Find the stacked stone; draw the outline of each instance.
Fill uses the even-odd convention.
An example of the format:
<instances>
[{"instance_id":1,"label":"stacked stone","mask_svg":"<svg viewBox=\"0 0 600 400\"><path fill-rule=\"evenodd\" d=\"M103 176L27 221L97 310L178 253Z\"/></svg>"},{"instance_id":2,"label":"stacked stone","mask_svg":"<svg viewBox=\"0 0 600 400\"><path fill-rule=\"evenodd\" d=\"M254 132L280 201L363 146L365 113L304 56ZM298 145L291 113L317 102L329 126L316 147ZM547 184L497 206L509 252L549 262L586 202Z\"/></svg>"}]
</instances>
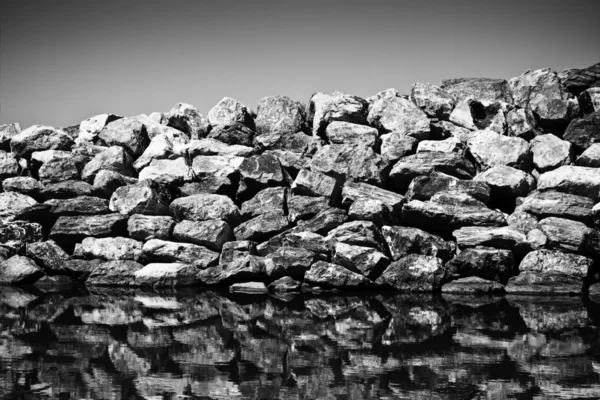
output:
<instances>
[{"instance_id":1,"label":"stacked stone","mask_svg":"<svg viewBox=\"0 0 600 400\"><path fill-rule=\"evenodd\" d=\"M261 99L256 112L226 96L205 117L189 104L178 103L169 112L126 117L110 114L97 115L76 126L63 129L36 125L23 130L18 124L0 126L0 261L0 283L71 287L77 284L123 286L229 286L233 291L283 293L303 290L387 288L402 291L549 293L581 292L598 279L594 266L600 250L600 205L600 121L600 65L557 73L549 69L530 71L511 79L466 78L445 80L441 86L417 82L408 97L391 88L366 99L338 92L313 94L307 106L280 95Z\"/></svg>"}]
</instances>

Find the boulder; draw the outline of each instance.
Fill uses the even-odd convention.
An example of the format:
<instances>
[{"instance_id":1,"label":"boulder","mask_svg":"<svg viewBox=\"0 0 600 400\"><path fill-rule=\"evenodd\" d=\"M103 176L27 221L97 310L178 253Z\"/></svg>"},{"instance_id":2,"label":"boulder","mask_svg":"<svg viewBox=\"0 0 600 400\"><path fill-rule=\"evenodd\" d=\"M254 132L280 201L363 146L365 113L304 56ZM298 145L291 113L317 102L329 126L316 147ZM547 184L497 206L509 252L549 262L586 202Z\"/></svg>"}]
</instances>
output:
<instances>
[{"instance_id":1,"label":"boulder","mask_svg":"<svg viewBox=\"0 0 600 400\"><path fill-rule=\"evenodd\" d=\"M81 174L82 179L93 182L97 174L102 170L106 170L115 172L121 175L130 177L133 176L132 168L133 164L133 159L125 149L119 146L112 146L98 154L85 165Z\"/></svg>"},{"instance_id":2,"label":"boulder","mask_svg":"<svg viewBox=\"0 0 600 400\"><path fill-rule=\"evenodd\" d=\"M104 127L98 136L107 146L118 146L122 147L130 153L134 157L140 157L150 142L146 126L140 120L135 117L126 117L109 123Z\"/></svg>"},{"instance_id":3,"label":"boulder","mask_svg":"<svg viewBox=\"0 0 600 400\"><path fill-rule=\"evenodd\" d=\"M532 214L540 218L551 217L557 217L571 219L583 222L588 225L591 225L593 221L593 213L594 201L586 197L553 191L541 192L535 191L528 196L519 200L516 210Z\"/></svg>"},{"instance_id":4,"label":"boulder","mask_svg":"<svg viewBox=\"0 0 600 400\"><path fill-rule=\"evenodd\" d=\"M225 221L231 226L237 226L241 219L239 209L230 198L222 195L210 194L198 194L190 196L179 198L173 201L170 205L170 209L176 219L180 220L187 219L185 220L200 221L218 219Z\"/></svg>"},{"instance_id":5,"label":"boulder","mask_svg":"<svg viewBox=\"0 0 600 400\"><path fill-rule=\"evenodd\" d=\"M536 181L530 174L518 169L504 165L496 165L479 174L473 179L477 181L485 182L490 189L491 198L496 201L507 201L511 203L518 197L525 196L530 192L536 188Z\"/></svg>"},{"instance_id":6,"label":"boulder","mask_svg":"<svg viewBox=\"0 0 600 400\"><path fill-rule=\"evenodd\" d=\"M134 280L132 285L136 286L165 287L176 287L193 286L197 284L198 280L196 276L198 272L197 268L192 265L179 263L153 263L147 265L140 269L134 272Z\"/></svg>"},{"instance_id":7,"label":"boulder","mask_svg":"<svg viewBox=\"0 0 600 400\"><path fill-rule=\"evenodd\" d=\"M95 142L103 128L108 124L123 117L112 114L102 114L91 117L84 120L80 123L77 137L76 142L80 143L84 143L88 142L91 143Z\"/></svg>"},{"instance_id":8,"label":"boulder","mask_svg":"<svg viewBox=\"0 0 600 400\"><path fill-rule=\"evenodd\" d=\"M548 68L533 70L529 69L519 76L508 80L512 90L514 100L514 104L520 107L525 108L532 105L537 97L541 96L552 99L561 99L565 96L565 92L561 84L557 73Z\"/></svg>"},{"instance_id":9,"label":"boulder","mask_svg":"<svg viewBox=\"0 0 600 400\"><path fill-rule=\"evenodd\" d=\"M374 186L366 183L346 181L342 189L342 206L345 207L352 206L356 201L371 202L379 202L385 205L390 211L392 216L399 217L401 214L402 206L405 202L405 197L397 193Z\"/></svg>"},{"instance_id":10,"label":"boulder","mask_svg":"<svg viewBox=\"0 0 600 400\"><path fill-rule=\"evenodd\" d=\"M451 137L443 140L426 140L419 142L416 152L418 153L427 152L444 152L442 153L455 152L461 154L465 154L467 147L464 141L455 137Z\"/></svg>"},{"instance_id":11,"label":"boulder","mask_svg":"<svg viewBox=\"0 0 600 400\"><path fill-rule=\"evenodd\" d=\"M390 162L396 161L415 152L418 144L418 140L410 136L405 136L398 132L391 132L386 134L381 135L380 140L381 141L380 148L380 153L383 158Z\"/></svg>"},{"instance_id":12,"label":"boulder","mask_svg":"<svg viewBox=\"0 0 600 400\"><path fill-rule=\"evenodd\" d=\"M37 265L34 261L27 257L15 255L4 261L0 262L0 284L31 284L35 282L45 274Z\"/></svg>"},{"instance_id":13,"label":"boulder","mask_svg":"<svg viewBox=\"0 0 600 400\"><path fill-rule=\"evenodd\" d=\"M172 186L179 185L185 182L189 182L193 180L193 169L188 164L184 158L180 157L175 159L168 159L152 160L149 166L142 169L139 174L139 180L151 180L163 185Z\"/></svg>"},{"instance_id":14,"label":"boulder","mask_svg":"<svg viewBox=\"0 0 600 400\"><path fill-rule=\"evenodd\" d=\"M541 230L536 228L531 230L527 234L527 242L531 250L539 250L548 247L548 238Z\"/></svg>"},{"instance_id":15,"label":"boulder","mask_svg":"<svg viewBox=\"0 0 600 400\"><path fill-rule=\"evenodd\" d=\"M341 188L339 181L334 178L323 173L302 169L298 174L291 186L292 192L295 194L307 196L321 196L329 199L330 204L334 205L339 203Z\"/></svg>"},{"instance_id":16,"label":"boulder","mask_svg":"<svg viewBox=\"0 0 600 400\"><path fill-rule=\"evenodd\" d=\"M320 211L308 220L301 220L297 221L298 228L303 231L312 232L320 234L326 234L334 228L339 226L348 220L345 210L332 207Z\"/></svg>"},{"instance_id":17,"label":"boulder","mask_svg":"<svg viewBox=\"0 0 600 400\"><path fill-rule=\"evenodd\" d=\"M475 294L480 295L499 294L504 293L504 285L498 282L484 279L476 276L467 277L458 279L443 285L441 291L448 294Z\"/></svg>"},{"instance_id":18,"label":"boulder","mask_svg":"<svg viewBox=\"0 0 600 400\"><path fill-rule=\"evenodd\" d=\"M139 262L145 261L142 252L142 242L132 239L118 236L118 237L99 238L91 237L87 237L79 244L75 246L74 256L78 258L91 259L96 258L106 260L133 260Z\"/></svg>"},{"instance_id":19,"label":"boulder","mask_svg":"<svg viewBox=\"0 0 600 400\"><path fill-rule=\"evenodd\" d=\"M61 273L62 271L63 265L70 257L65 251L52 240L31 243L27 243L25 255L31 259L47 273L51 275Z\"/></svg>"},{"instance_id":20,"label":"boulder","mask_svg":"<svg viewBox=\"0 0 600 400\"><path fill-rule=\"evenodd\" d=\"M221 251L224 243L234 240L233 232L227 223L221 220L191 221L184 220L176 224L172 232L173 237L179 241L192 243L203 246L216 251Z\"/></svg>"},{"instance_id":21,"label":"boulder","mask_svg":"<svg viewBox=\"0 0 600 400\"><path fill-rule=\"evenodd\" d=\"M600 168L600 143L594 143L583 152L575 161L575 165L579 166L595 168Z\"/></svg>"},{"instance_id":22,"label":"boulder","mask_svg":"<svg viewBox=\"0 0 600 400\"><path fill-rule=\"evenodd\" d=\"M575 95L578 95L585 90L591 87L598 87L600 82L600 63L598 63L589 67L581 69L570 69L560 72L559 75L563 85L567 90Z\"/></svg>"},{"instance_id":23,"label":"boulder","mask_svg":"<svg viewBox=\"0 0 600 400\"><path fill-rule=\"evenodd\" d=\"M185 197L200 194L214 194L225 195L229 197L234 197L237 186L237 181L233 183L230 178L222 176L199 178L199 182L193 182L185 183L177 188L178 197Z\"/></svg>"},{"instance_id":24,"label":"boulder","mask_svg":"<svg viewBox=\"0 0 600 400\"><path fill-rule=\"evenodd\" d=\"M127 217L120 214L107 214L103 215L79 216L60 216L50 231L49 237L59 243L70 243L79 242L86 237L111 237L118 236L125 232Z\"/></svg>"},{"instance_id":25,"label":"boulder","mask_svg":"<svg viewBox=\"0 0 600 400\"><path fill-rule=\"evenodd\" d=\"M349 270L359 273L371 280L375 280L387 267L390 263L390 259L374 248L361 246L351 245L341 242L336 242L332 249L332 263L345 267Z\"/></svg>"},{"instance_id":26,"label":"boulder","mask_svg":"<svg viewBox=\"0 0 600 400\"><path fill-rule=\"evenodd\" d=\"M16 123L9 124L0 124L0 150L6 150L6 151L10 150L10 142L12 138L16 135L21 132L21 128L20 124Z\"/></svg>"},{"instance_id":27,"label":"boulder","mask_svg":"<svg viewBox=\"0 0 600 400\"><path fill-rule=\"evenodd\" d=\"M215 139L205 138L202 139L189 141L188 144L180 148L174 148L175 154L183 156L183 155L187 154L188 158L193 159L200 155L222 155L248 157L255 154L255 149L251 147L238 145L228 145Z\"/></svg>"},{"instance_id":28,"label":"boulder","mask_svg":"<svg viewBox=\"0 0 600 400\"><path fill-rule=\"evenodd\" d=\"M236 258L230 262L222 264L199 271L197 277L200 282L206 285L229 285L233 283L253 281L264 281L266 278L266 272L267 264L263 258L252 255Z\"/></svg>"},{"instance_id":29,"label":"boulder","mask_svg":"<svg viewBox=\"0 0 600 400\"><path fill-rule=\"evenodd\" d=\"M197 139L205 137L210 130L210 125L207 119L202 116L195 107L186 103L176 103L169 112L163 115L163 123L187 134L187 136L193 139Z\"/></svg>"},{"instance_id":30,"label":"boulder","mask_svg":"<svg viewBox=\"0 0 600 400\"><path fill-rule=\"evenodd\" d=\"M402 135L413 137L418 140L424 140L428 138L430 134L430 123L426 113L409 100L399 97L393 97L389 98L382 98L374 102L369 108L369 112L367 118L368 123L383 133L390 132L397 132Z\"/></svg>"},{"instance_id":31,"label":"boulder","mask_svg":"<svg viewBox=\"0 0 600 400\"><path fill-rule=\"evenodd\" d=\"M289 276L285 276L272 282L268 287L268 291L275 294L282 293L299 292L301 289L302 283L296 280Z\"/></svg>"},{"instance_id":32,"label":"boulder","mask_svg":"<svg viewBox=\"0 0 600 400\"><path fill-rule=\"evenodd\" d=\"M150 165L153 160L158 159L166 159L174 157L176 152L180 151L180 149L185 148L188 142L188 137L182 132L177 131L174 133L164 133L153 137L148 146L140 157L139 156L133 165L133 167L137 172Z\"/></svg>"},{"instance_id":33,"label":"boulder","mask_svg":"<svg viewBox=\"0 0 600 400\"><path fill-rule=\"evenodd\" d=\"M316 260L315 254L311 251L305 248L287 247L281 247L272 253L268 254L264 259L272 261L266 264L266 274L270 280L275 280L285 276L291 277L295 279L302 280L305 274Z\"/></svg>"},{"instance_id":34,"label":"boulder","mask_svg":"<svg viewBox=\"0 0 600 400\"><path fill-rule=\"evenodd\" d=\"M256 132L240 122L235 122L216 126L210 132L207 137L211 139L214 139L229 145L238 145L251 147L253 144L253 139L256 133Z\"/></svg>"},{"instance_id":35,"label":"boulder","mask_svg":"<svg viewBox=\"0 0 600 400\"><path fill-rule=\"evenodd\" d=\"M393 289L398 291L417 292L431 292L438 291L447 278L446 277L447 273L443 266L442 260L436 257L417 254L410 254L397 261L392 262L376 280L375 284L381 287Z\"/></svg>"},{"instance_id":36,"label":"boulder","mask_svg":"<svg viewBox=\"0 0 600 400\"><path fill-rule=\"evenodd\" d=\"M553 133L561 136L571 121L579 115L579 105L575 98L559 99L552 99L542 96L537 96L530 101L530 106L536 115L539 126L547 133Z\"/></svg>"},{"instance_id":37,"label":"boulder","mask_svg":"<svg viewBox=\"0 0 600 400\"><path fill-rule=\"evenodd\" d=\"M583 152L593 144L600 142L600 111L596 111L581 118L573 119L568 126L563 136L564 140L570 142L578 152Z\"/></svg>"},{"instance_id":38,"label":"boulder","mask_svg":"<svg viewBox=\"0 0 600 400\"><path fill-rule=\"evenodd\" d=\"M287 197L287 204L288 218L291 223L295 223L301 220L309 219L322 212L331 208L329 204L329 198L323 197L314 197L295 195Z\"/></svg>"},{"instance_id":39,"label":"boulder","mask_svg":"<svg viewBox=\"0 0 600 400\"><path fill-rule=\"evenodd\" d=\"M541 174L538 180L538 190L542 191L547 190L553 190L576 195L585 196L597 202L600 198L600 169L576 166L562 166L554 170Z\"/></svg>"},{"instance_id":40,"label":"boulder","mask_svg":"<svg viewBox=\"0 0 600 400\"><path fill-rule=\"evenodd\" d=\"M70 277L79 282L84 282L95 268L101 264L105 262L105 261L97 259L92 260L88 260L71 258L72 259L65 260L60 266L60 267L56 273L63 274ZM135 261L125 260L117 260L117 262L123 262L132 263Z\"/></svg>"},{"instance_id":41,"label":"boulder","mask_svg":"<svg viewBox=\"0 0 600 400\"><path fill-rule=\"evenodd\" d=\"M100 170L94 178L92 190L97 195L104 198L110 198L115 190L119 187L138 183L138 179L125 176L113 171L107 170Z\"/></svg>"},{"instance_id":42,"label":"boulder","mask_svg":"<svg viewBox=\"0 0 600 400\"><path fill-rule=\"evenodd\" d=\"M50 206L48 212L56 217L63 216L92 215L109 213L108 201L99 197L89 196L80 196L75 198L65 199L52 199L48 200L44 203Z\"/></svg>"},{"instance_id":43,"label":"boulder","mask_svg":"<svg viewBox=\"0 0 600 400\"><path fill-rule=\"evenodd\" d=\"M262 155L249 157L244 159L239 168L240 174L240 189L238 189L238 195L247 200L260 190L270 186L284 186L286 179L279 160L275 156L268 154Z\"/></svg>"},{"instance_id":44,"label":"boulder","mask_svg":"<svg viewBox=\"0 0 600 400\"><path fill-rule=\"evenodd\" d=\"M198 156L193 159L192 167L195 177L201 179L215 177L226 177L233 180L239 175L240 167L245 160L243 157L231 156Z\"/></svg>"},{"instance_id":45,"label":"boulder","mask_svg":"<svg viewBox=\"0 0 600 400\"><path fill-rule=\"evenodd\" d=\"M434 170L428 175L415 177L411 182L406 193L407 200L419 200L424 201L428 200L437 193L445 191L452 191L465 193L480 201L485 204L488 204L490 200L490 188L485 182L476 180L467 180L459 179L454 177Z\"/></svg>"},{"instance_id":46,"label":"boulder","mask_svg":"<svg viewBox=\"0 0 600 400\"><path fill-rule=\"evenodd\" d=\"M285 96L268 96L259 100L257 107L257 114L255 120L256 130L261 134L276 132L293 133L303 130L305 127L306 114L304 105Z\"/></svg>"},{"instance_id":47,"label":"boulder","mask_svg":"<svg viewBox=\"0 0 600 400\"><path fill-rule=\"evenodd\" d=\"M321 139L306 134L302 132L289 133L281 132L273 132L271 133L259 135L254 138L254 144L259 150L273 150L286 151L294 153L308 153L312 154L314 151L313 147L314 147L321 143Z\"/></svg>"},{"instance_id":48,"label":"boulder","mask_svg":"<svg viewBox=\"0 0 600 400\"><path fill-rule=\"evenodd\" d=\"M333 248L337 242L345 243L350 245L354 245L374 248L385 255L389 254L385 240L380 231L374 223L369 221L353 221L338 225L328 233L326 240L329 244L330 248Z\"/></svg>"},{"instance_id":49,"label":"boulder","mask_svg":"<svg viewBox=\"0 0 600 400\"><path fill-rule=\"evenodd\" d=\"M251 199L243 203L241 209L242 218L246 220L256 217L263 214L271 213L279 213L283 215L286 208L286 202L288 195L288 189L283 187L273 187L271 188L267 188L259 192Z\"/></svg>"},{"instance_id":50,"label":"boulder","mask_svg":"<svg viewBox=\"0 0 600 400\"><path fill-rule=\"evenodd\" d=\"M11 137L10 145L11 151L16 157L29 158L33 152L47 150L70 150L74 143L73 139L63 130L47 126L34 125Z\"/></svg>"},{"instance_id":51,"label":"boulder","mask_svg":"<svg viewBox=\"0 0 600 400\"><path fill-rule=\"evenodd\" d=\"M600 111L600 87L594 87L586 90L579 95L578 100L580 106L580 110L585 114L589 114L595 112Z\"/></svg>"},{"instance_id":52,"label":"boulder","mask_svg":"<svg viewBox=\"0 0 600 400\"><path fill-rule=\"evenodd\" d=\"M149 215L166 215L170 214L169 206L170 196L169 192L161 185L152 181L145 180L136 184L119 187L114 192L111 197L109 206L111 211L114 211L124 215L142 214Z\"/></svg>"},{"instance_id":53,"label":"boulder","mask_svg":"<svg viewBox=\"0 0 600 400\"><path fill-rule=\"evenodd\" d=\"M324 146L314 155L310 164L311 170L331 176L337 179L358 181L373 184L378 186L382 186L386 183L389 170L389 164L386 160L374 152L371 148L359 145L344 145L335 144Z\"/></svg>"},{"instance_id":54,"label":"boulder","mask_svg":"<svg viewBox=\"0 0 600 400\"><path fill-rule=\"evenodd\" d=\"M143 268L143 265L135 261L129 260L110 260L112 261L103 262L93 269L84 283L89 286L127 286L132 285L135 278L135 273Z\"/></svg>"},{"instance_id":55,"label":"boulder","mask_svg":"<svg viewBox=\"0 0 600 400\"><path fill-rule=\"evenodd\" d=\"M312 265L310 269L306 273L304 277L304 282L314 286L325 287L323 288L357 289L372 287L372 282L361 274L353 272L342 266L321 261L318 261Z\"/></svg>"},{"instance_id":56,"label":"boulder","mask_svg":"<svg viewBox=\"0 0 600 400\"><path fill-rule=\"evenodd\" d=\"M288 219L279 212L272 213L262 214L239 225L233 231L236 240L247 240L259 242L266 240L286 230L290 225Z\"/></svg>"},{"instance_id":57,"label":"boulder","mask_svg":"<svg viewBox=\"0 0 600 400\"><path fill-rule=\"evenodd\" d=\"M530 143L533 159L533 164L537 170L541 173L549 171L565 165L570 165L573 157L573 151L571 143L561 139L552 134L546 134L535 137Z\"/></svg>"},{"instance_id":58,"label":"boulder","mask_svg":"<svg viewBox=\"0 0 600 400\"><path fill-rule=\"evenodd\" d=\"M432 120L430 126L431 131L430 140L441 140L453 137L465 142L467 138L471 131L470 129L467 129L447 121L436 121Z\"/></svg>"},{"instance_id":59,"label":"boulder","mask_svg":"<svg viewBox=\"0 0 600 400\"><path fill-rule=\"evenodd\" d=\"M10 251L13 253L21 253L24 248L30 244L43 240L42 225L35 223L20 221L14 221L12 222L0 222L0 249L5 249Z\"/></svg>"},{"instance_id":60,"label":"boulder","mask_svg":"<svg viewBox=\"0 0 600 400\"><path fill-rule=\"evenodd\" d=\"M299 231L297 232L290 232L285 235L282 240L282 245L285 247L291 247L300 248L312 252L318 260L329 261L330 253L327 243L327 241L325 237L316 233Z\"/></svg>"},{"instance_id":61,"label":"boulder","mask_svg":"<svg viewBox=\"0 0 600 400\"><path fill-rule=\"evenodd\" d=\"M498 249L505 249L512 250L516 254L528 251L528 244L526 235L511 227L463 227L453 232L453 235L456 239L457 246L461 249L476 247L492 247Z\"/></svg>"},{"instance_id":62,"label":"boulder","mask_svg":"<svg viewBox=\"0 0 600 400\"><path fill-rule=\"evenodd\" d=\"M496 101L501 101L509 104L513 102L511 89L507 81L502 79L484 78L457 78L442 80L441 88L453 96L455 100L459 101L471 97L483 103L492 103Z\"/></svg>"},{"instance_id":63,"label":"boulder","mask_svg":"<svg viewBox=\"0 0 600 400\"><path fill-rule=\"evenodd\" d=\"M296 176L300 170L308 168L311 160L311 158L308 154L302 153L296 153L291 151L283 150L267 150L262 154L266 154L275 156L279 161L284 170L289 174L292 179Z\"/></svg>"},{"instance_id":64,"label":"boulder","mask_svg":"<svg viewBox=\"0 0 600 400\"><path fill-rule=\"evenodd\" d=\"M19 175L21 169L19 163L17 159L13 154L0 150L0 182L8 178L14 177Z\"/></svg>"},{"instance_id":65,"label":"boulder","mask_svg":"<svg viewBox=\"0 0 600 400\"><path fill-rule=\"evenodd\" d=\"M378 130L368 126L339 121L335 121L328 125L325 131L325 135L331 144L340 144L361 145L369 147L373 147L377 142L379 135Z\"/></svg>"},{"instance_id":66,"label":"boulder","mask_svg":"<svg viewBox=\"0 0 600 400\"><path fill-rule=\"evenodd\" d=\"M489 130L472 132L469 136L467 142L469 149L475 160L483 171L497 165L503 165L512 167L526 171L531 171L532 159L529 149L529 144L521 138L504 136Z\"/></svg>"},{"instance_id":67,"label":"boulder","mask_svg":"<svg viewBox=\"0 0 600 400\"><path fill-rule=\"evenodd\" d=\"M360 198L353 202L348 211L348 217L352 220L358 220L371 221L380 226L391 223L398 220L392 216L390 208L383 201Z\"/></svg>"},{"instance_id":68,"label":"boulder","mask_svg":"<svg viewBox=\"0 0 600 400\"><path fill-rule=\"evenodd\" d=\"M549 217L539 221L539 229L545 234L548 239L547 247L565 252L576 253L596 257L600 249L600 233L594 229L587 227L584 223L556 217Z\"/></svg>"},{"instance_id":69,"label":"boulder","mask_svg":"<svg viewBox=\"0 0 600 400\"><path fill-rule=\"evenodd\" d=\"M223 244L220 257L219 264L227 264L232 262L235 260L243 258L247 256L257 256L258 254L256 246L256 242L248 241L231 241Z\"/></svg>"},{"instance_id":70,"label":"boulder","mask_svg":"<svg viewBox=\"0 0 600 400\"><path fill-rule=\"evenodd\" d=\"M218 264L219 254L204 247L195 244L187 243L182 243L166 241L158 239L150 239L143 244L143 253L150 262L181 263L189 264L202 269Z\"/></svg>"},{"instance_id":71,"label":"boulder","mask_svg":"<svg viewBox=\"0 0 600 400\"><path fill-rule=\"evenodd\" d=\"M252 117L249 112L246 106L234 99L229 97L224 97L209 111L207 117L210 124L214 127L221 125L226 125L238 122L250 127L252 127L253 123Z\"/></svg>"},{"instance_id":72,"label":"boulder","mask_svg":"<svg viewBox=\"0 0 600 400\"><path fill-rule=\"evenodd\" d=\"M410 254L418 254L437 257L443 261L447 261L453 256L454 250L450 243L447 242L440 237L417 228L394 226L384 226L381 231L389 249L393 260L397 261Z\"/></svg>"},{"instance_id":73,"label":"boulder","mask_svg":"<svg viewBox=\"0 0 600 400\"><path fill-rule=\"evenodd\" d=\"M229 289L230 293L236 293L254 295L263 295L268 293L266 285L262 282L243 282L241 283L236 283L231 285Z\"/></svg>"},{"instance_id":74,"label":"boulder","mask_svg":"<svg viewBox=\"0 0 600 400\"><path fill-rule=\"evenodd\" d=\"M449 93L437 86L427 83L419 83L412 84L412 89L410 97L411 101L424 111L429 117L435 117L441 120L448 120L449 117L455 105L455 100Z\"/></svg>"},{"instance_id":75,"label":"boulder","mask_svg":"<svg viewBox=\"0 0 600 400\"><path fill-rule=\"evenodd\" d=\"M468 99L461 100L457 102L455 107L451 113L449 117L449 121L454 125L470 131L478 130L473 117L473 109L472 105L476 103L481 107L481 103L477 102L470 98L466 98Z\"/></svg>"},{"instance_id":76,"label":"boulder","mask_svg":"<svg viewBox=\"0 0 600 400\"><path fill-rule=\"evenodd\" d=\"M127 230L131 238L138 240L145 241L151 239L157 239L166 240L170 239L172 233L175 225L175 222L171 216L153 216L138 214L134 214L127 220Z\"/></svg>"},{"instance_id":77,"label":"boulder","mask_svg":"<svg viewBox=\"0 0 600 400\"><path fill-rule=\"evenodd\" d=\"M44 186L37 180L31 177L21 176L17 176L19 177L7 178L2 181L2 189L6 192L14 192L22 194L31 197L35 199L39 199L43 190Z\"/></svg>"},{"instance_id":78,"label":"boulder","mask_svg":"<svg viewBox=\"0 0 600 400\"><path fill-rule=\"evenodd\" d=\"M9 222L15 219L15 216L28 207L37 204L37 201L30 197L26 195L20 193L14 192L5 192L0 194L0 222Z\"/></svg>"},{"instance_id":79,"label":"boulder","mask_svg":"<svg viewBox=\"0 0 600 400\"><path fill-rule=\"evenodd\" d=\"M515 264L513 254L509 249L481 248L468 248L462 251L446 264L447 272L456 278L476 276L481 278L498 282L505 284L511 277L517 273Z\"/></svg>"},{"instance_id":80,"label":"boulder","mask_svg":"<svg viewBox=\"0 0 600 400\"><path fill-rule=\"evenodd\" d=\"M312 128L313 136L323 134L328 124L335 121L341 121L359 124L366 124L366 120L368 109L368 103L362 98L335 91L330 93L325 93L319 92L312 95L309 104L307 121L312 124Z\"/></svg>"},{"instance_id":81,"label":"boulder","mask_svg":"<svg viewBox=\"0 0 600 400\"><path fill-rule=\"evenodd\" d=\"M535 114L529 109L516 108L509 111L506 115L507 132L509 136L522 138L523 139L529 141L541 133L536 125Z\"/></svg>"},{"instance_id":82,"label":"boulder","mask_svg":"<svg viewBox=\"0 0 600 400\"><path fill-rule=\"evenodd\" d=\"M72 160L68 159L54 159L45 163L39 168L38 173L39 180L44 184L62 182L68 180L80 180L80 171Z\"/></svg>"}]
</instances>

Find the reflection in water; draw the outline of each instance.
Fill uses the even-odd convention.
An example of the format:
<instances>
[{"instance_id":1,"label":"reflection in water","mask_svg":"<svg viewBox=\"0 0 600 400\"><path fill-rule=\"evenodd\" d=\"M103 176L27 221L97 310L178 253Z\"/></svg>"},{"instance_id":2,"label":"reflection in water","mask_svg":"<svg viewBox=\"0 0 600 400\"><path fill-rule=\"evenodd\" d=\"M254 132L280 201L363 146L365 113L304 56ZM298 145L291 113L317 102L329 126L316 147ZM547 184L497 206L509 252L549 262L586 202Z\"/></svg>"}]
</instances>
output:
<instances>
[{"instance_id":1,"label":"reflection in water","mask_svg":"<svg viewBox=\"0 0 600 400\"><path fill-rule=\"evenodd\" d=\"M116 399L376 399L544 399L559 398L600 399L600 307L579 298L422 296L385 293L285 299L262 297L243 298L212 292L148 292L140 290L97 290L65 294L44 294L17 288L2 288L0 292L0 394L1 398Z\"/></svg>"}]
</instances>

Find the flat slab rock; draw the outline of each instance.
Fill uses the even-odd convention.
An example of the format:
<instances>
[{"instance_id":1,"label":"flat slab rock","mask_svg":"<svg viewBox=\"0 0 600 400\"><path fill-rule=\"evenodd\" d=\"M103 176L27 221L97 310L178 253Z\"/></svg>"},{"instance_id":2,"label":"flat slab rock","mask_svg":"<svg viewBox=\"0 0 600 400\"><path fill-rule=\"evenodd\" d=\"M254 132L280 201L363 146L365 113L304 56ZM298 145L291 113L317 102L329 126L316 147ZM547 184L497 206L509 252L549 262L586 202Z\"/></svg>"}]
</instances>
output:
<instances>
[{"instance_id":1,"label":"flat slab rock","mask_svg":"<svg viewBox=\"0 0 600 400\"><path fill-rule=\"evenodd\" d=\"M554 170L541 174L538 180L538 190L552 190L587 197L595 201L600 200L600 169L577 166L562 166Z\"/></svg>"},{"instance_id":2,"label":"flat slab rock","mask_svg":"<svg viewBox=\"0 0 600 400\"><path fill-rule=\"evenodd\" d=\"M174 263L151 263L134 272L134 277L133 286L169 287L195 286L198 282L197 275L199 270L190 264Z\"/></svg>"},{"instance_id":3,"label":"flat slab rock","mask_svg":"<svg viewBox=\"0 0 600 400\"><path fill-rule=\"evenodd\" d=\"M465 193L480 201L485 204L488 204L490 200L490 188L486 182L475 180L459 179L453 176L434 171L428 175L415 177L411 182L406 193L407 200L419 200L424 201L428 200L437 193L445 191L455 191Z\"/></svg>"},{"instance_id":4,"label":"flat slab rock","mask_svg":"<svg viewBox=\"0 0 600 400\"><path fill-rule=\"evenodd\" d=\"M504 293L504 285L495 281L486 280L479 277L466 277L447 283L442 286L442 293L461 294L493 294Z\"/></svg>"},{"instance_id":5,"label":"flat slab rock","mask_svg":"<svg viewBox=\"0 0 600 400\"><path fill-rule=\"evenodd\" d=\"M132 260L112 260L100 264L94 269L90 273L85 282L86 285L93 286L127 286L132 285L135 278L135 272L143 268L143 265Z\"/></svg>"},{"instance_id":6,"label":"flat slab rock","mask_svg":"<svg viewBox=\"0 0 600 400\"><path fill-rule=\"evenodd\" d=\"M267 294L268 292L267 288L263 282L244 282L242 283L235 283L230 286L229 291L233 293L250 294L257 294L255 295L263 294Z\"/></svg>"}]
</instances>

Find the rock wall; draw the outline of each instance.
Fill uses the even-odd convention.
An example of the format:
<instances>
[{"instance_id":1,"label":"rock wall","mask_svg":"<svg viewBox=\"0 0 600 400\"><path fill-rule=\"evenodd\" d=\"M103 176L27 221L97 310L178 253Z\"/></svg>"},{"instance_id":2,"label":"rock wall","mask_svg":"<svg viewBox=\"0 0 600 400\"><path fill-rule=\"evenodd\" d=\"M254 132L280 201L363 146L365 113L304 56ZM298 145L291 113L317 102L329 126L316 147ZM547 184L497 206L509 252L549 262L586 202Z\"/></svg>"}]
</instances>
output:
<instances>
[{"instance_id":1,"label":"rock wall","mask_svg":"<svg viewBox=\"0 0 600 400\"><path fill-rule=\"evenodd\" d=\"M232 291L281 293L336 289L356 290L382 288L404 291L547 293L579 293L598 280L596 265L600 249L600 63L588 68L555 72L549 69L530 70L512 79L465 78L444 80L440 86L417 82L408 96L390 88L366 99L338 92L313 94L307 106L279 95L261 99L255 111L226 96L204 116L191 105L178 103L168 112L126 117L110 114L97 115L67 129L35 125L21 131L19 124L0 125L0 283L31 284L46 290L67 289L75 285L144 286L228 286Z\"/></svg>"}]
</instances>

